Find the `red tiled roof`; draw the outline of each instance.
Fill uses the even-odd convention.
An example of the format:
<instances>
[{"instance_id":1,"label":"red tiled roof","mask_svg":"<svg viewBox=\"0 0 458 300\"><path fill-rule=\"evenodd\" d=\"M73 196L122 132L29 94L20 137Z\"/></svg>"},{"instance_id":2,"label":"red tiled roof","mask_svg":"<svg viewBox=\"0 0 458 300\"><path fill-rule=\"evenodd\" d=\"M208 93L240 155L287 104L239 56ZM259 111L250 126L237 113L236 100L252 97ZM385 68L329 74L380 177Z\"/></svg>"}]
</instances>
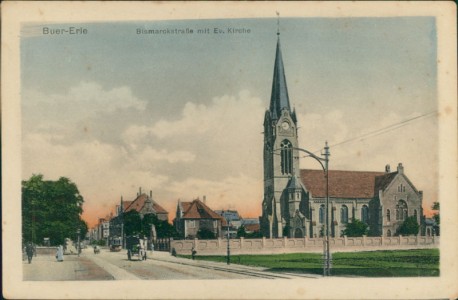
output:
<instances>
[{"instance_id":1,"label":"red tiled roof","mask_svg":"<svg viewBox=\"0 0 458 300\"><path fill-rule=\"evenodd\" d=\"M260 224L247 224L245 225L244 226L246 231L249 232L259 232L260 230Z\"/></svg>"},{"instance_id":2,"label":"red tiled roof","mask_svg":"<svg viewBox=\"0 0 458 300\"><path fill-rule=\"evenodd\" d=\"M358 171L347 171L329 170L329 196L339 198L373 198L375 189L377 177L389 180L384 177L394 178L393 173ZM323 170L314 170L302 169L300 173L301 180L307 190L311 192L313 197L326 197L326 183ZM386 185L385 180L379 179L380 184L382 181Z\"/></svg>"},{"instance_id":3,"label":"red tiled roof","mask_svg":"<svg viewBox=\"0 0 458 300\"><path fill-rule=\"evenodd\" d=\"M399 172L395 172L391 173L385 173L385 174L381 176L377 176L375 179L375 183L374 194L378 193L379 190L384 190L391 182L398 173Z\"/></svg>"},{"instance_id":4,"label":"red tiled roof","mask_svg":"<svg viewBox=\"0 0 458 300\"><path fill-rule=\"evenodd\" d=\"M134 200L128 202L130 203L125 210L125 212L132 211L130 210L135 210L139 213L141 211L145 204L145 202L148 198L149 197L145 194L141 194ZM157 213L168 213L167 211L153 200L152 202L153 206L153 208L156 212Z\"/></svg>"},{"instance_id":5,"label":"red tiled roof","mask_svg":"<svg viewBox=\"0 0 458 300\"><path fill-rule=\"evenodd\" d=\"M181 202L183 209L184 213L182 218L185 219L218 219L222 220L223 218L208 207L208 206L198 199L197 199L190 202ZM187 207L187 209L184 208Z\"/></svg>"},{"instance_id":6,"label":"red tiled roof","mask_svg":"<svg viewBox=\"0 0 458 300\"><path fill-rule=\"evenodd\" d=\"M123 209L122 207L123 211L127 211L126 210L133 201L124 201L122 202L123 204Z\"/></svg>"},{"instance_id":7,"label":"red tiled roof","mask_svg":"<svg viewBox=\"0 0 458 300\"><path fill-rule=\"evenodd\" d=\"M181 202L181 205L183 210L183 214L185 214L187 210L191 207L191 203L193 202Z\"/></svg>"}]
</instances>

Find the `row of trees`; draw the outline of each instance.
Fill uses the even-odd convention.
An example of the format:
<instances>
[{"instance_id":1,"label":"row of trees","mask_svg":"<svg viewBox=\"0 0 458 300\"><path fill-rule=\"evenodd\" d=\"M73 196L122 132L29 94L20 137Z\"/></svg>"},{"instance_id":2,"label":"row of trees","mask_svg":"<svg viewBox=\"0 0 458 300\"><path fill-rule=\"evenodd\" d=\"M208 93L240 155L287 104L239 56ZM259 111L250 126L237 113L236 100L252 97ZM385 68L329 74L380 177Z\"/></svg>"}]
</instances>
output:
<instances>
[{"instance_id":1,"label":"row of trees","mask_svg":"<svg viewBox=\"0 0 458 300\"><path fill-rule=\"evenodd\" d=\"M81 240L84 238L88 230L87 224L81 217L83 210L84 199L80 194L76 185L67 178L61 177L56 181L44 180L42 175L32 175L29 180L22 181L22 233L24 242L32 242L36 244L42 244L44 238L49 238L51 245L55 245L64 244L66 238L77 239L78 229Z\"/></svg>"}]
</instances>

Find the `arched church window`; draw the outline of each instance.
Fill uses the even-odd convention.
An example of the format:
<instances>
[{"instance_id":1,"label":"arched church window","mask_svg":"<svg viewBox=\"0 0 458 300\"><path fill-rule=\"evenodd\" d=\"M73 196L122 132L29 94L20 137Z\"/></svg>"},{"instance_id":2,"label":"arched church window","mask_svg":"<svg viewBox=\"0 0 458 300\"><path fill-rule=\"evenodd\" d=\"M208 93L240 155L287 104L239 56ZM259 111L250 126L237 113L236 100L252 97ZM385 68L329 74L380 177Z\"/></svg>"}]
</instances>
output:
<instances>
[{"instance_id":1,"label":"arched church window","mask_svg":"<svg viewBox=\"0 0 458 300\"><path fill-rule=\"evenodd\" d=\"M387 216L387 221L390 222L391 218L391 214L390 209L387 209L387 213L386 218Z\"/></svg>"},{"instance_id":2,"label":"arched church window","mask_svg":"<svg viewBox=\"0 0 458 300\"><path fill-rule=\"evenodd\" d=\"M293 172L293 155L292 146L291 142L287 140L283 140L281 144L281 168L282 174L292 174Z\"/></svg>"},{"instance_id":3,"label":"arched church window","mask_svg":"<svg viewBox=\"0 0 458 300\"><path fill-rule=\"evenodd\" d=\"M325 205L321 205L319 211L319 223L324 223L325 217Z\"/></svg>"},{"instance_id":4,"label":"arched church window","mask_svg":"<svg viewBox=\"0 0 458 300\"><path fill-rule=\"evenodd\" d=\"M367 205L363 205L361 212L361 221L364 223L368 223L369 217L369 210Z\"/></svg>"},{"instance_id":5,"label":"arched church window","mask_svg":"<svg viewBox=\"0 0 458 300\"><path fill-rule=\"evenodd\" d=\"M341 208L341 223L346 223L344 224L348 223L348 207L345 205L344 204Z\"/></svg>"},{"instance_id":6,"label":"arched church window","mask_svg":"<svg viewBox=\"0 0 458 300\"><path fill-rule=\"evenodd\" d=\"M408 214L407 209L408 211L407 203L403 200L399 200L397 205L396 206L396 219L401 221L407 218Z\"/></svg>"},{"instance_id":7,"label":"arched church window","mask_svg":"<svg viewBox=\"0 0 458 300\"><path fill-rule=\"evenodd\" d=\"M391 230L387 230L387 237L391 237Z\"/></svg>"},{"instance_id":8,"label":"arched church window","mask_svg":"<svg viewBox=\"0 0 458 300\"><path fill-rule=\"evenodd\" d=\"M414 212L414 216L416 220L417 218L417 211L415 208Z\"/></svg>"}]
</instances>

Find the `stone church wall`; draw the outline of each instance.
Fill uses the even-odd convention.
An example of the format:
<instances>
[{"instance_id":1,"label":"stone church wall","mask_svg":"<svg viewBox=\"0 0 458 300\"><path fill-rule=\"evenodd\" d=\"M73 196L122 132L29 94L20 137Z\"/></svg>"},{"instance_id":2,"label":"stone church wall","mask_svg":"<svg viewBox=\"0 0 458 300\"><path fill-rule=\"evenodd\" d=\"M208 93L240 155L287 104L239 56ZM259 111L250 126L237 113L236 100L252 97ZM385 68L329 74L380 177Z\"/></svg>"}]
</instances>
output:
<instances>
[{"instance_id":1,"label":"stone church wall","mask_svg":"<svg viewBox=\"0 0 458 300\"><path fill-rule=\"evenodd\" d=\"M380 250L410 249L421 248L435 248L439 247L439 237L435 236L406 236L384 237L352 237L330 238L330 245L331 252L367 251ZM305 238L247 239L242 238L230 240L230 249L231 255L244 254L274 254L289 253L310 252L321 253L323 250L323 244L324 240L321 238L309 238ZM195 240L176 240L171 242L171 249L174 248L177 254L190 255L193 245L197 251L197 255L226 255L227 251L227 239L203 240L193 239Z\"/></svg>"}]
</instances>

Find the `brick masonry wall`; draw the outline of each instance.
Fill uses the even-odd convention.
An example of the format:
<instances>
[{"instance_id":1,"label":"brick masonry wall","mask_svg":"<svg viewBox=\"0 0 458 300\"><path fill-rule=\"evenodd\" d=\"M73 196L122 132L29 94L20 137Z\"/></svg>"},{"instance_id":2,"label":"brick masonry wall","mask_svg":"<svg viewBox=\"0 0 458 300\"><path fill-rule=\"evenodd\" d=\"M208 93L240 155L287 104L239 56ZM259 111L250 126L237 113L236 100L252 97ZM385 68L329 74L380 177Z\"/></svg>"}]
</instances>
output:
<instances>
[{"instance_id":1,"label":"brick masonry wall","mask_svg":"<svg viewBox=\"0 0 458 300\"><path fill-rule=\"evenodd\" d=\"M364 251L427 248L435 248L439 247L439 237L415 236L375 237L364 237L352 237L330 238L330 250L334 252ZM251 239L230 239L230 249L231 255L244 254L274 254L287 253L310 252L321 253L323 249L324 238L309 238L305 238ZM227 251L227 239L203 240L193 239L195 240L176 240L171 242L171 249L175 248L176 254L191 255L191 250L194 246L198 255L226 255Z\"/></svg>"}]
</instances>

